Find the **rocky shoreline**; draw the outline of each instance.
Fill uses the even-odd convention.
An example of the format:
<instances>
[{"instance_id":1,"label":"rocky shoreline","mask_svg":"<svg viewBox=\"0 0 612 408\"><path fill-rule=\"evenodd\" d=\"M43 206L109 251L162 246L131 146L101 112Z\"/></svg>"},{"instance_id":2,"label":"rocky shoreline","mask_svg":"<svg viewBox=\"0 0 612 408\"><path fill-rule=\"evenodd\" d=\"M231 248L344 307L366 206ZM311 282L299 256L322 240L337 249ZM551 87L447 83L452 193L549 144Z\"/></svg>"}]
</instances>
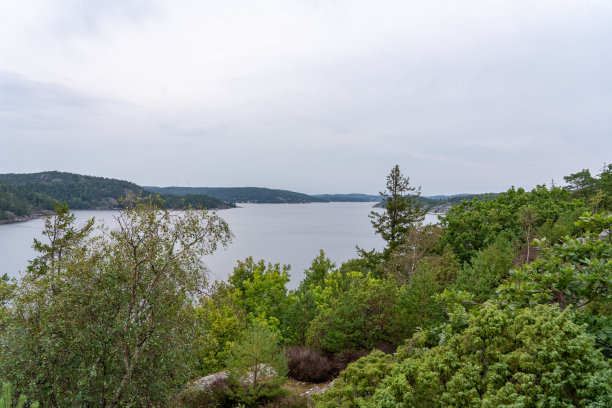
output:
<instances>
[{"instance_id":1,"label":"rocky shoreline","mask_svg":"<svg viewBox=\"0 0 612 408\"><path fill-rule=\"evenodd\" d=\"M53 212L49 211L48 211L41 213L37 213L26 216L17 216L13 214L9 213L8 214L10 218L6 219L1 219L0 221L0 225L18 223L30 221L39 218L52 214Z\"/></svg>"}]
</instances>

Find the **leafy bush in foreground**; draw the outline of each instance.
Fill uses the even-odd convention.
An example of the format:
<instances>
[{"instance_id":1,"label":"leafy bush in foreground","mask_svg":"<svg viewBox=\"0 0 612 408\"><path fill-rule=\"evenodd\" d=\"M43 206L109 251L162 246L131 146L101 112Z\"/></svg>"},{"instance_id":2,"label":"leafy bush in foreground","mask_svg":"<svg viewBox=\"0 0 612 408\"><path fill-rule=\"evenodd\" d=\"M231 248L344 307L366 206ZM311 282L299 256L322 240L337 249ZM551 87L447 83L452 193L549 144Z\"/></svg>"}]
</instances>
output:
<instances>
[{"instance_id":1,"label":"leafy bush in foreground","mask_svg":"<svg viewBox=\"0 0 612 408\"><path fill-rule=\"evenodd\" d=\"M583 327L573 322L570 310L559 312L558 308L544 305L517 311L490 303L485 304L464 316L467 320L467 329L449 334L447 341L437 347L424 348L421 333L414 336L408 344L398 351L394 364L389 368L377 360L378 356L369 357L374 361L363 360L357 363L365 365L357 372L363 373L373 370L378 374L366 377L365 387L360 373L354 378L343 373L340 381L328 392L319 397L317 407L451 407L514 407L518 408L543 407L607 407L612 405L612 369ZM377 385L372 379L381 374L389 374ZM343 389L349 397L342 397ZM355 370L355 365L346 370Z\"/></svg>"}]
</instances>

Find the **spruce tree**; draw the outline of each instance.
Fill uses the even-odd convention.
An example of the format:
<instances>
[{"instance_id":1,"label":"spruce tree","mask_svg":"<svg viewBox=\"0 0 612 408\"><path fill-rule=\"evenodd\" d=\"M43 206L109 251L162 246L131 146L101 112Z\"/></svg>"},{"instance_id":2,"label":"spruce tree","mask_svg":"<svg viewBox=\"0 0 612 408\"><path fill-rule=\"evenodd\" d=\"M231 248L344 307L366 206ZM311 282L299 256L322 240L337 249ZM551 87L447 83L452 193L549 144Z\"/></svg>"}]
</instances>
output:
<instances>
[{"instance_id":1,"label":"spruce tree","mask_svg":"<svg viewBox=\"0 0 612 408\"><path fill-rule=\"evenodd\" d=\"M410 186L409 177L404 177L401 173L398 165L395 165L387 177L386 190L380 193L384 207L384 212L371 211L370 215L371 221L376 231L388 243L387 251L392 251L398 247L406 233L424 219L425 212L418 200L420 193L420 187L416 187Z\"/></svg>"}]
</instances>

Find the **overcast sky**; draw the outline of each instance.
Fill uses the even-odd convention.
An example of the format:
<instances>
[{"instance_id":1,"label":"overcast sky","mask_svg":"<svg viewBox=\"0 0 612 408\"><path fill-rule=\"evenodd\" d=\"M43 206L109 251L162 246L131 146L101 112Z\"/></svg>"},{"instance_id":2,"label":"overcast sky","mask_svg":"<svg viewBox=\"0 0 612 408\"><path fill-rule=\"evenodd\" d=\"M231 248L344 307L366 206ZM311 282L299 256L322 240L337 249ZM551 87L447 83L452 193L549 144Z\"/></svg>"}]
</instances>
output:
<instances>
[{"instance_id":1,"label":"overcast sky","mask_svg":"<svg viewBox=\"0 0 612 408\"><path fill-rule=\"evenodd\" d=\"M595 174L612 158L612 0L446 1L279 0L275 1L83 0L0 0L0 173L57 170L130 180L142 185L223 186L262 186L311 193L374 193L383 188L386 175L395 163L426 195L507 190L512 185L531 188L538 184L563 183L562 177L588 167Z\"/></svg>"}]
</instances>

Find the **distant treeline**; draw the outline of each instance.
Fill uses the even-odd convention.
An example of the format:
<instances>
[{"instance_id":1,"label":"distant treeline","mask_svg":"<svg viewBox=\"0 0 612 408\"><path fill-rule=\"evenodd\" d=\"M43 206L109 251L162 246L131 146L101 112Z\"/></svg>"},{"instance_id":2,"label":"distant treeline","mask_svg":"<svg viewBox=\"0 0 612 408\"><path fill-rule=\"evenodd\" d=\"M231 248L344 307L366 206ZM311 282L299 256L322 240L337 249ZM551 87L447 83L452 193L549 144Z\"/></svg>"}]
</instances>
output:
<instances>
[{"instance_id":1,"label":"distant treeline","mask_svg":"<svg viewBox=\"0 0 612 408\"><path fill-rule=\"evenodd\" d=\"M422 208L428 212L439 213L445 214L453 206L461 203L465 201L479 200L479 201L496 198L500 193L486 193L484 194L461 194L448 196L440 195L430 197L416 196L416 202L420 204ZM380 202L375 207L385 208L385 203L379 200Z\"/></svg>"},{"instance_id":2,"label":"distant treeline","mask_svg":"<svg viewBox=\"0 0 612 408\"><path fill-rule=\"evenodd\" d=\"M28 174L0 174L0 220L8 221L22 219L53 210L55 202L66 203L72 209L115 209L121 207L120 199L130 193L144 195L156 194L134 183L121 180L81 175L69 173L53 171ZM228 208L235 206L204 194L197 194L183 197L168 195L161 195L167 208L179 209L191 206L195 208L200 207L209 209Z\"/></svg>"},{"instance_id":3,"label":"distant treeline","mask_svg":"<svg viewBox=\"0 0 612 408\"><path fill-rule=\"evenodd\" d=\"M373 195L353 193L345 194L321 194L309 195L287 190L273 189L258 187L166 187L144 186L145 189L158 193L182 196L188 196L196 194L205 194L227 202L238 203L304 203L327 202L365 202L380 203L382 198L380 195ZM488 194L461 194L449 196L441 195L430 197L419 197L418 202L427 210L436 210L440 212L446 212L452 205L457 204L465 200L480 199L487 197L494 198L498 193Z\"/></svg>"},{"instance_id":4,"label":"distant treeline","mask_svg":"<svg viewBox=\"0 0 612 408\"><path fill-rule=\"evenodd\" d=\"M326 200L313 196L301 193L285 190L256 187L160 187L146 186L145 189L158 193L182 196L197 194L205 194L227 202L240 203L302 203L325 202Z\"/></svg>"}]
</instances>

